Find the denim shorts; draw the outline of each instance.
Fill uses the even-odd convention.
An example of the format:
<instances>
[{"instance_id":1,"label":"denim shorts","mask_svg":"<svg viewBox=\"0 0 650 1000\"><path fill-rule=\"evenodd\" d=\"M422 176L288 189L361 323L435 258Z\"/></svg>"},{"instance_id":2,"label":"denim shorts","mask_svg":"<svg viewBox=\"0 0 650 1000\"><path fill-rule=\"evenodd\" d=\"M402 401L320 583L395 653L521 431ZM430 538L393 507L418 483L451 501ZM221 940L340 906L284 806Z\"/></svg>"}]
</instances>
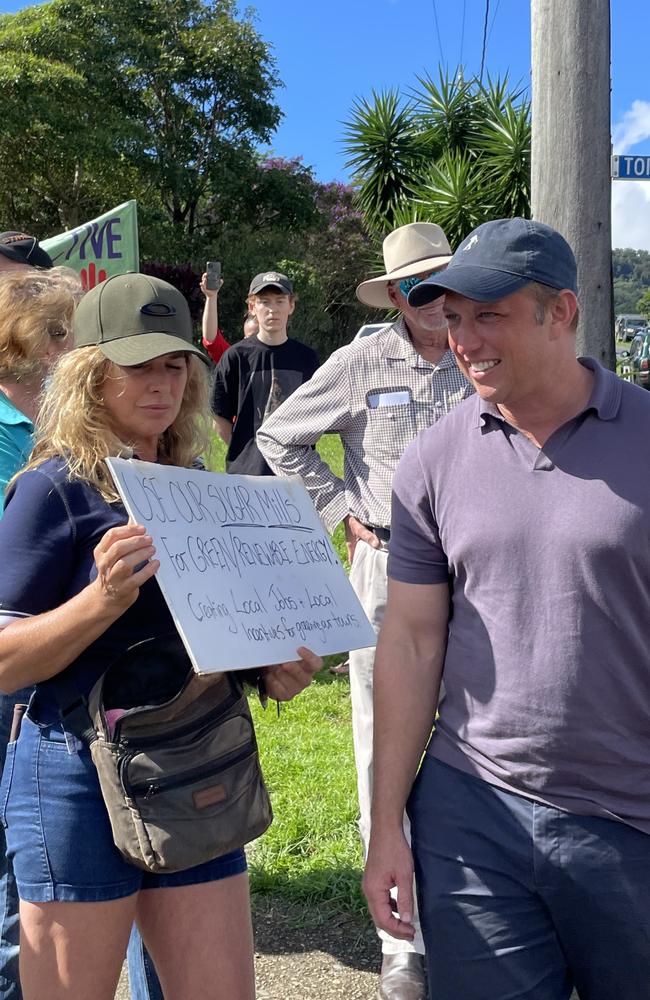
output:
<instances>
[{"instance_id":1,"label":"denim shorts","mask_svg":"<svg viewBox=\"0 0 650 1000\"><path fill-rule=\"evenodd\" d=\"M61 727L40 728L25 716L18 740L8 745L0 789L0 818L6 831L8 854L12 857L20 898L30 902L65 901L103 901L127 896L144 889L191 885L218 880L245 872L247 866L244 852L240 849L186 870L168 874L153 874L137 868L124 860L114 844L109 819L89 750L83 747L70 753Z\"/></svg>"}]
</instances>

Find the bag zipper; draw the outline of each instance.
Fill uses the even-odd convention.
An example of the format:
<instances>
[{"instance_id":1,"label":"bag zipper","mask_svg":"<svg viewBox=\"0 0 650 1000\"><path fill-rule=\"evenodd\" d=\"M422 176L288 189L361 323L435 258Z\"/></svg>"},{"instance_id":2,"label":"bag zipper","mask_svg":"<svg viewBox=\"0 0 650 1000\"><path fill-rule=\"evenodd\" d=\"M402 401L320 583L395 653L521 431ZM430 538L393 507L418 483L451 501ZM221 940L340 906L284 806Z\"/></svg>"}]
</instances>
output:
<instances>
[{"instance_id":1,"label":"bag zipper","mask_svg":"<svg viewBox=\"0 0 650 1000\"><path fill-rule=\"evenodd\" d=\"M126 790L132 799L144 792L144 800L147 801L160 791L168 791L187 784L189 780L200 780L218 773L250 756L256 749L255 740L251 740L241 749L223 757L209 765L184 771L179 774L157 779L143 779L132 784L124 772L126 767L123 768L122 780Z\"/></svg>"},{"instance_id":2,"label":"bag zipper","mask_svg":"<svg viewBox=\"0 0 650 1000\"><path fill-rule=\"evenodd\" d=\"M241 696L231 691L227 698L222 702L218 708L209 712L190 723L164 734L165 736L121 737L116 741L122 749L131 749L138 750L153 746L160 746L161 739L170 740L179 739L186 735L197 731L210 722L218 721L224 715L237 703ZM116 729L121 724L121 719L116 723Z\"/></svg>"}]
</instances>

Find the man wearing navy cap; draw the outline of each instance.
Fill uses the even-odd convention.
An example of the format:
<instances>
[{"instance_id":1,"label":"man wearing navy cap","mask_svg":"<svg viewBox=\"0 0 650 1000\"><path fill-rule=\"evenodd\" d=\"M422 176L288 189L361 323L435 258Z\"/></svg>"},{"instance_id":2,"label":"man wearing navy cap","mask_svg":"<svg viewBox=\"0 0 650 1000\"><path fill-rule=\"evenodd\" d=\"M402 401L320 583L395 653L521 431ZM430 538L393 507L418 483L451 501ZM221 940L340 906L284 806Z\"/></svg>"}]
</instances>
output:
<instances>
[{"instance_id":1,"label":"man wearing navy cap","mask_svg":"<svg viewBox=\"0 0 650 1000\"><path fill-rule=\"evenodd\" d=\"M624 382L590 358L576 359L577 284L574 254L560 234L542 223L514 218L486 223L465 238L446 270L413 288L408 302L418 307L444 294L450 346L477 392L417 439L404 454L394 479L388 605L375 660L375 769L371 840L364 884L375 922L397 938L411 938L413 866L415 871L430 983L436 1000L567 1000L575 986L582 1000L647 999L650 981L650 659L650 465L642 460L650 432L650 394ZM412 825L412 854L403 836L402 814L406 802ZM447 692L431 735L442 674ZM389 890L397 886L397 914L391 911Z\"/></svg>"}]
</instances>

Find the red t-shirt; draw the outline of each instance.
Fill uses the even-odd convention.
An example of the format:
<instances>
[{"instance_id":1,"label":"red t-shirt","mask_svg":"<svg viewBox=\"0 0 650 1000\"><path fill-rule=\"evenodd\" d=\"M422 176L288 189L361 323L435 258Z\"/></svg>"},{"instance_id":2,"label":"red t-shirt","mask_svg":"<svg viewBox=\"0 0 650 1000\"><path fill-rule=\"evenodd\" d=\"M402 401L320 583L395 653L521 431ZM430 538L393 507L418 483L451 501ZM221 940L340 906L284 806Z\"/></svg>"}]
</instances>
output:
<instances>
[{"instance_id":1,"label":"red t-shirt","mask_svg":"<svg viewBox=\"0 0 650 1000\"><path fill-rule=\"evenodd\" d=\"M229 343L222 334L220 329L217 329L217 333L215 339L209 343L202 337L202 344L208 354L215 364L219 362L222 356L229 347Z\"/></svg>"}]
</instances>

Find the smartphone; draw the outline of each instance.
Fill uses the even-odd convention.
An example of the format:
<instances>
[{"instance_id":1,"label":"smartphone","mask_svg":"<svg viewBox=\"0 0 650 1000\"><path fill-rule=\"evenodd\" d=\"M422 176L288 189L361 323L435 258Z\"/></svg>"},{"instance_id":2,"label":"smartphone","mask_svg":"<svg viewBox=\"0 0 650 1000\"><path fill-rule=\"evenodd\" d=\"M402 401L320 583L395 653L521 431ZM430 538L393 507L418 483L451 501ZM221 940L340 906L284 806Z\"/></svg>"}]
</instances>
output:
<instances>
[{"instance_id":1,"label":"smartphone","mask_svg":"<svg viewBox=\"0 0 650 1000\"><path fill-rule=\"evenodd\" d=\"M209 290L218 290L220 285L221 263L217 261L206 261L206 288Z\"/></svg>"}]
</instances>

